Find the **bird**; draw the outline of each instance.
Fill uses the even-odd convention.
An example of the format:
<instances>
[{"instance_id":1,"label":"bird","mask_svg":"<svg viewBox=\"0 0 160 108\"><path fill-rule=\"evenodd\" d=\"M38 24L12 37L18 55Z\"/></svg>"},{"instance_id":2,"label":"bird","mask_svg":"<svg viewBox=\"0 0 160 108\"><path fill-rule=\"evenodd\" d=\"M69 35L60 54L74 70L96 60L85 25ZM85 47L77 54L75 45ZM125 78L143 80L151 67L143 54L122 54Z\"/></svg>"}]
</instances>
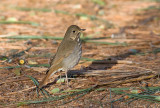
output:
<instances>
[{"instance_id":1,"label":"bird","mask_svg":"<svg viewBox=\"0 0 160 108\"><path fill-rule=\"evenodd\" d=\"M61 43L60 44L54 57L51 59L50 66L47 71L45 76L42 80L39 85L39 88L41 88L45 85L46 85L47 82L49 78L57 72L64 71L65 73L66 78L67 86L69 86L68 82L68 78L67 74L68 70L69 70L78 64L82 54L82 47L80 39L80 36L82 32L83 31L86 29L82 29L78 26L76 25L72 25L70 26L69 26L67 30Z\"/></svg>"}]
</instances>

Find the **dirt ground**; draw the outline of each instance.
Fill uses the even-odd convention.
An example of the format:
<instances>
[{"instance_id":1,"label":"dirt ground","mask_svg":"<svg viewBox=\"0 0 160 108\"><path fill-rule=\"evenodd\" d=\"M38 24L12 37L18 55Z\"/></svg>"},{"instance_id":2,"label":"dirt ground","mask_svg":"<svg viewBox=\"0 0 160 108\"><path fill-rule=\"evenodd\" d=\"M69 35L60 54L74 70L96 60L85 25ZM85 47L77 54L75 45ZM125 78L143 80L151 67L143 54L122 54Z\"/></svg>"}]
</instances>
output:
<instances>
[{"instance_id":1,"label":"dirt ground","mask_svg":"<svg viewBox=\"0 0 160 108\"><path fill-rule=\"evenodd\" d=\"M51 108L55 107L70 108L93 108L101 107L106 108L156 108L160 107L159 100L140 99L141 95L137 93L140 97L135 99L135 96L129 103L126 97L134 87L142 91L141 87L159 87L160 57L160 1L158 0L87 0L37 0L1 0L0 3L0 107L23 107L30 108L34 107ZM40 102L36 100L43 100L45 99L42 94L38 97L36 93L35 86L32 80L25 75L31 76L39 81L43 78L48 67L49 59L55 54L57 49L66 30L71 25L77 25L82 28L87 29L83 32L82 41L82 57L78 65L70 71L68 73L70 79L69 83L71 87L67 87L65 81L61 84L56 82L59 78L59 72L51 78L49 82L52 82L44 88L54 97L62 96L67 94L76 93L76 90L81 90L93 87L95 89L92 89L87 92L78 94L73 96L71 95L65 98ZM117 94L110 88L129 88L128 91L123 91L127 94ZM158 91L152 94L146 94L152 96L160 96ZM26 100L30 100L35 101L30 103ZM55 87L58 92L54 93ZM23 36L29 37L31 38L23 38ZM40 39L32 37L41 37ZM45 37L53 37L51 38L43 38ZM28 103L22 104L27 101ZM54 37L59 37L55 39ZM64 73L63 76L65 78Z\"/></svg>"}]
</instances>

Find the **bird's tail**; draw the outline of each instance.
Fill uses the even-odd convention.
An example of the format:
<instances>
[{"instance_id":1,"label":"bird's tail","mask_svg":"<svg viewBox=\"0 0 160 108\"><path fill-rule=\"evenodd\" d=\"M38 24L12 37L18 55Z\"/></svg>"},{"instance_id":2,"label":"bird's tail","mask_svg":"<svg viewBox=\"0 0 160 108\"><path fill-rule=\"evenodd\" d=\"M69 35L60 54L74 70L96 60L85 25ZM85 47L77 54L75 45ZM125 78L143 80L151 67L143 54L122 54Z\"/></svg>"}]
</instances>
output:
<instances>
[{"instance_id":1,"label":"bird's tail","mask_svg":"<svg viewBox=\"0 0 160 108\"><path fill-rule=\"evenodd\" d=\"M39 88L42 88L46 83L51 76L55 74L58 70L59 69L61 68L56 66L51 66L45 77L43 78L39 85Z\"/></svg>"}]
</instances>

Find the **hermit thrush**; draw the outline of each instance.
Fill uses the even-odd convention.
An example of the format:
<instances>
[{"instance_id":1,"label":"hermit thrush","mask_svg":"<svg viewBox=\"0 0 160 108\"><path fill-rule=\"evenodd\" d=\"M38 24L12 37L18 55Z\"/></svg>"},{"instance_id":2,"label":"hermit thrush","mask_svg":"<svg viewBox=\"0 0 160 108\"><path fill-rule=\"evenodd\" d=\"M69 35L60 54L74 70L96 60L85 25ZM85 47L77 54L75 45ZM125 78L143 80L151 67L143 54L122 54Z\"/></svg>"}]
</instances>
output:
<instances>
[{"instance_id":1,"label":"hermit thrush","mask_svg":"<svg viewBox=\"0 0 160 108\"><path fill-rule=\"evenodd\" d=\"M82 51L80 38L81 32L85 30L86 29L81 29L76 25L71 25L67 30L65 34L64 38L59 46L57 51L53 59L52 59L50 68L49 68L47 73L46 74L46 75L40 83L39 88L42 88L46 83L49 78L55 73L61 70L65 71L66 78L67 84L68 87L68 80L67 71L74 67L76 65L77 65L81 57Z\"/></svg>"}]
</instances>

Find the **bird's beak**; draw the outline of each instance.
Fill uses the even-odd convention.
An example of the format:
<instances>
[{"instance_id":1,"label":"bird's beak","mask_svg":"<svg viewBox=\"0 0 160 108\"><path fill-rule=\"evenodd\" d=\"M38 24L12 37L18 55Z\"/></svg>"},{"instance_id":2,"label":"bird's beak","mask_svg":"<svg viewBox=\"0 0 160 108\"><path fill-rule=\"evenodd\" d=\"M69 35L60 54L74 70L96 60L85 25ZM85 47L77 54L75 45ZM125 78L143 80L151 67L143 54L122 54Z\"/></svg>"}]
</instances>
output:
<instances>
[{"instance_id":1,"label":"bird's beak","mask_svg":"<svg viewBox=\"0 0 160 108\"><path fill-rule=\"evenodd\" d=\"M87 29L81 29L81 31L85 31Z\"/></svg>"}]
</instances>

